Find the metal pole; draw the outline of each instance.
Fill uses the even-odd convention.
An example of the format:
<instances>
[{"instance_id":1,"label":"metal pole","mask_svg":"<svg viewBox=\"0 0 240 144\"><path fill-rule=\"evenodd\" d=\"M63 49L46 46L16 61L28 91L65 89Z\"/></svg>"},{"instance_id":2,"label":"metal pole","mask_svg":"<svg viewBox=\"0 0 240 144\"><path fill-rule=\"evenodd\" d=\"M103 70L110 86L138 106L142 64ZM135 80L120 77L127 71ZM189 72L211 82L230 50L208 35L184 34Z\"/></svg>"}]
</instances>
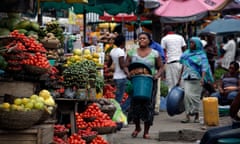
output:
<instances>
[{"instance_id":1,"label":"metal pole","mask_svg":"<svg viewBox=\"0 0 240 144\"><path fill-rule=\"evenodd\" d=\"M86 27L87 29L86 22L86 10L84 8L83 15L83 28L84 26L83 32L84 44L86 43Z\"/></svg>"}]
</instances>

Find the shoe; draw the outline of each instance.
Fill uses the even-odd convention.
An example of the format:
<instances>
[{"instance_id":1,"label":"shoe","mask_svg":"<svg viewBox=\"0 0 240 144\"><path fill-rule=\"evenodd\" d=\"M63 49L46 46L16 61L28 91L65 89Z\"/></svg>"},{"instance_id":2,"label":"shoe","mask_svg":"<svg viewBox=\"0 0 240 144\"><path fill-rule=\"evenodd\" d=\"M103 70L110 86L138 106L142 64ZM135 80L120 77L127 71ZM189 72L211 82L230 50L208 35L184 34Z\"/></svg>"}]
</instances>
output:
<instances>
[{"instance_id":1,"label":"shoe","mask_svg":"<svg viewBox=\"0 0 240 144\"><path fill-rule=\"evenodd\" d=\"M143 137L145 139L150 139L150 135L148 134L144 134Z\"/></svg>"},{"instance_id":2,"label":"shoe","mask_svg":"<svg viewBox=\"0 0 240 144\"><path fill-rule=\"evenodd\" d=\"M132 133L132 137L137 137L137 135L141 132L141 128L140 130L136 130Z\"/></svg>"},{"instance_id":3,"label":"shoe","mask_svg":"<svg viewBox=\"0 0 240 144\"><path fill-rule=\"evenodd\" d=\"M194 123L199 123L200 122L199 119L194 119Z\"/></svg>"},{"instance_id":4,"label":"shoe","mask_svg":"<svg viewBox=\"0 0 240 144\"><path fill-rule=\"evenodd\" d=\"M190 121L190 119L185 119L180 122L182 123L189 123Z\"/></svg>"}]
</instances>

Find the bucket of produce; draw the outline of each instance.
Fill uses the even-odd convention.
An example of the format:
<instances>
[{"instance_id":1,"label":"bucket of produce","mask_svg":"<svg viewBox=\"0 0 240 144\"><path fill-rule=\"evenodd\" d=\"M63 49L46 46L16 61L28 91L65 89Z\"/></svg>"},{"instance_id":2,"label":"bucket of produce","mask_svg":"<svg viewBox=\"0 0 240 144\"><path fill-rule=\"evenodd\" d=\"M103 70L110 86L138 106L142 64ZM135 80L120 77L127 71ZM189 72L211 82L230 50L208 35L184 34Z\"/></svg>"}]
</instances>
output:
<instances>
[{"instance_id":1,"label":"bucket of produce","mask_svg":"<svg viewBox=\"0 0 240 144\"><path fill-rule=\"evenodd\" d=\"M131 75L132 76L141 74L146 75L151 75L152 73L150 67L143 63L138 62L134 62L130 64L128 68Z\"/></svg>"},{"instance_id":2,"label":"bucket of produce","mask_svg":"<svg viewBox=\"0 0 240 144\"><path fill-rule=\"evenodd\" d=\"M136 76L132 76L131 79L133 91L133 98L136 99L143 99L150 100L152 95L153 85L153 80L152 76L142 75L134 75Z\"/></svg>"}]
</instances>

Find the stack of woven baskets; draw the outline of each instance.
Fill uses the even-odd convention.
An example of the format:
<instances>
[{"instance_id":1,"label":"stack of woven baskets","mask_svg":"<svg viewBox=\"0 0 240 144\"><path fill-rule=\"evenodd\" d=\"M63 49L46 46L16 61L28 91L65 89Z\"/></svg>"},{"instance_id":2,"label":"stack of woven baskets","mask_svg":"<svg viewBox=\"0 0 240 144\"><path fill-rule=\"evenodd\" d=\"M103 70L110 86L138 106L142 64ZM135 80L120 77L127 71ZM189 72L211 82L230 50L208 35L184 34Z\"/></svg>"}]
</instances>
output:
<instances>
[{"instance_id":1,"label":"stack of woven baskets","mask_svg":"<svg viewBox=\"0 0 240 144\"><path fill-rule=\"evenodd\" d=\"M28 111L1 111L0 114L0 128L5 129L13 129L17 130L30 128L31 127L39 121L42 116L43 112L43 110L30 110Z\"/></svg>"}]
</instances>

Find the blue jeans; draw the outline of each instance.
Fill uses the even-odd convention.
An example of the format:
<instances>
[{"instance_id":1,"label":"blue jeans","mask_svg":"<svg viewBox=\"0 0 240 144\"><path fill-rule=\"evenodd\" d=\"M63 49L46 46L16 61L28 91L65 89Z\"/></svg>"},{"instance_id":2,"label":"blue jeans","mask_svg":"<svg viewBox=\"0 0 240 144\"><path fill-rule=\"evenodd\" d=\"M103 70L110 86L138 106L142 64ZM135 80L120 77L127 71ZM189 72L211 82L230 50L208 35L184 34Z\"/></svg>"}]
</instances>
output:
<instances>
[{"instance_id":1,"label":"blue jeans","mask_svg":"<svg viewBox=\"0 0 240 144\"><path fill-rule=\"evenodd\" d=\"M224 99L220 92L216 92L211 94L212 97L217 97L220 103L225 103L223 102L231 101L237 96L238 92L239 91L231 91L231 93L230 91L225 99Z\"/></svg>"},{"instance_id":2,"label":"blue jeans","mask_svg":"<svg viewBox=\"0 0 240 144\"><path fill-rule=\"evenodd\" d=\"M116 88L115 99L121 106L121 103L125 90L127 82L127 78L122 78L124 79L114 79L114 81Z\"/></svg>"}]
</instances>

